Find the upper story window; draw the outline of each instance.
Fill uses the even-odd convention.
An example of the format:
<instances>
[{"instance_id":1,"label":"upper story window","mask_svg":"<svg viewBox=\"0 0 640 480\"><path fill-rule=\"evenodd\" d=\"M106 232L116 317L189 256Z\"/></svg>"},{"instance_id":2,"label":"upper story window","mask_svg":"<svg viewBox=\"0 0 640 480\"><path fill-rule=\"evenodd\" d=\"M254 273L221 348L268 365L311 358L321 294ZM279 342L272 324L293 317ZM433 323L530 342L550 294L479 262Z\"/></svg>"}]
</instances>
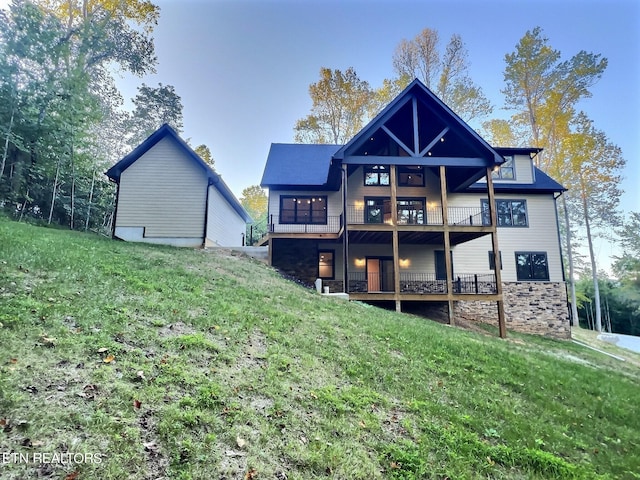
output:
<instances>
[{"instance_id":1,"label":"upper story window","mask_svg":"<svg viewBox=\"0 0 640 480\"><path fill-rule=\"evenodd\" d=\"M513 156L504 156L505 162L496 170L492 172L492 178L496 179L513 180L515 179L515 166Z\"/></svg>"},{"instance_id":2,"label":"upper story window","mask_svg":"<svg viewBox=\"0 0 640 480\"><path fill-rule=\"evenodd\" d=\"M501 200L496 200L496 205L497 227L528 227L528 217L526 200ZM491 225L488 200L481 199L483 225Z\"/></svg>"},{"instance_id":3,"label":"upper story window","mask_svg":"<svg viewBox=\"0 0 640 480\"><path fill-rule=\"evenodd\" d=\"M398 186L425 186L424 174L424 170L422 166L398 166Z\"/></svg>"},{"instance_id":4,"label":"upper story window","mask_svg":"<svg viewBox=\"0 0 640 480\"><path fill-rule=\"evenodd\" d=\"M280 224L327 224L327 196L280 196Z\"/></svg>"},{"instance_id":5,"label":"upper story window","mask_svg":"<svg viewBox=\"0 0 640 480\"><path fill-rule=\"evenodd\" d=\"M401 199L397 199L397 214L398 224L403 225L421 225L425 224L425 212L424 208L425 204L425 200L423 199L399 198Z\"/></svg>"},{"instance_id":6,"label":"upper story window","mask_svg":"<svg viewBox=\"0 0 640 480\"><path fill-rule=\"evenodd\" d=\"M366 166L363 168L364 172L364 186L386 186L390 185L390 175L389 166L385 165L374 165L372 166Z\"/></svg>"}]
</instances>

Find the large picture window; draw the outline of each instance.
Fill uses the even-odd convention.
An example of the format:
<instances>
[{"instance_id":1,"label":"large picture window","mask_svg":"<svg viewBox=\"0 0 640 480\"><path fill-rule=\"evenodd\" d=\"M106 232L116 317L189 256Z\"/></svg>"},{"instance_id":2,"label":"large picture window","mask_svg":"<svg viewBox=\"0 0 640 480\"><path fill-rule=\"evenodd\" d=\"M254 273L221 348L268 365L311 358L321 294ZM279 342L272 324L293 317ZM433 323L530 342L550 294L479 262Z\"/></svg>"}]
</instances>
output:
<instances>
[{"instance_id":1,"label":"large picture window","mask_svg":"<svg viewBox=\"0 0 640 480\"><path fill-rule=\"evenodd\" d=\"M526 200L504 200L496 200L496 205L497 227L528 227L528 220ZM481 200L483 225L491 225L488 200Z\"/></svg>"},{"instance_id":2,"label":"large picture window","mask_svg":"<svg viewBox=\"0 0 640 480\"><path fill-rule=\"evenodd\" d=\"M375 165L373 166L367 166L363 167L364 173L364 186L386 186L390 185L390 173L389 166L385 165Z\"/></svg>"},{"instance_id":3,"label":"large picture window","mask_svg":"<svg viewBox=\"0 0 640 480\"><path fill-rule=\"evenodd\" d=\"M425 212L424 207L425 203L425 199L418 199L405 198L397 200L397 217L399 225L421 225L425 224Z\"/></svg>"},{"instance_id":4,"label":"large picture window","mask_svg":"<svg viewBox=\"0 0 640 480\"><path fill-rule=\"evenodd\" d=\"M549 281L549 272L546 252L515 252L517 279L519 281L542 280Z\"/></svg>"},{"instance_id":5,"label":"large picture window","mask_svg":"<svg viewBox=\"0 0 640 480\"><path fill-rule=\"evenodd\" d=\"M392 220L391 215L391 203L389 198L365 198L365 223L391 223Z\"/></svg>"},{"instance_id":6,"label":"large picture window","mask_svg":"<svg viewBox=\"0 0 640 480\"><path fill-rule=\"evenodd\" d=\"M327 224L327 196L280 196L280 224Z\"/></svg>"}]
</instances>

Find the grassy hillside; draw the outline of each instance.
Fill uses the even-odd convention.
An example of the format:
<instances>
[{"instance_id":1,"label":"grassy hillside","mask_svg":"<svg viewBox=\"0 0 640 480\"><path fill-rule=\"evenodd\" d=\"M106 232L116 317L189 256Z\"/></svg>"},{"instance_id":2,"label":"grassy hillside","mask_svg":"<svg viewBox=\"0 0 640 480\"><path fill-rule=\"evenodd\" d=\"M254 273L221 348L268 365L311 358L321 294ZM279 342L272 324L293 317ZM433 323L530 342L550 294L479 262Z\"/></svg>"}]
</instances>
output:
<instances>
[{"instance_id":1,"label":"grassy hillside","mask_svg":"<svg viewBox=\"0 0 640 480\"><path fill-rule=\"evenodd\" d=\"M640 393L640 372L636 365L621 362L569 343L512 334L507 341L363 305L325 298L281 278L273 269L250 259L230 254L128 244L92 236L18 224L0 217L0 478L111 479L419 479L459 479L640 478L640 417L637 410Z\"/></svg>"}]
</instances>

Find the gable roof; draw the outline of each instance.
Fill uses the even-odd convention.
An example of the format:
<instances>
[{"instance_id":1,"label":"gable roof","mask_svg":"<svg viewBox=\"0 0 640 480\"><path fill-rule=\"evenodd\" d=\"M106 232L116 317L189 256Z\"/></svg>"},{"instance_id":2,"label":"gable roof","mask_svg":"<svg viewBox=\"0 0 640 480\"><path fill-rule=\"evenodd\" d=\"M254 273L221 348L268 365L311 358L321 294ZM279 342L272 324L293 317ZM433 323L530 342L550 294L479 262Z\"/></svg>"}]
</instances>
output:
<instances>
[{"instance_id":1,"label":"gable roof","mask_svg":"<svg viewBox=\"0 0 640 480\"><path fill-rule=\"evenodd\" d=\"M334 158L350 164L395 164L418 165L433 168L444 166L447 170L447 177L452 191L458 191L464 189L486 174L486 169L504 163L503 157L419 80L415 79L366 126L335 154Z\"/></svg>"},{"instance_id":2,"label":"gable roof","mask_svg":"<svg viewBox=\"0 0 640 480\"><path fill-rule=\"evenodd\" d=\"M245 222L251 223L252 219L220 176L203 160L192 149L178 134L169 124L164 124L131 152L104 173L113 181L119 185L121 174L130 166L160 141L165 138L169 138L175 142L181 150L185 153L186 157L196 163L207 177L209 185L214 185L223 197Z\"/></svg>"},{"instance_id":3,"label":"gable roof","mask_svg":"<svg viewBox=\"0 0 640 480\"><path fill-rule=\"evenodd\" d=\"M289 144L273 143L270 149L261 182L262 187L282 187L323 186L329 183L329 174L333 155L340 149L341 145L321 144Z\"/></svg>"},{"instance_id":4,"label":"gable roof","mask_svg":"<svg viewBox=\"0 0 640 480\"><path fill-rule=\"evenodd\" d=\"M495 192L500 193L552 193L568 191L568 190L541 170L534 166L534 181L531 183L526 183L502 182L494 180L493 184ZM482 192L487 190L487 186L486 182L477 182L466 189L467 192Z\"/></svg>"}]
</instances>

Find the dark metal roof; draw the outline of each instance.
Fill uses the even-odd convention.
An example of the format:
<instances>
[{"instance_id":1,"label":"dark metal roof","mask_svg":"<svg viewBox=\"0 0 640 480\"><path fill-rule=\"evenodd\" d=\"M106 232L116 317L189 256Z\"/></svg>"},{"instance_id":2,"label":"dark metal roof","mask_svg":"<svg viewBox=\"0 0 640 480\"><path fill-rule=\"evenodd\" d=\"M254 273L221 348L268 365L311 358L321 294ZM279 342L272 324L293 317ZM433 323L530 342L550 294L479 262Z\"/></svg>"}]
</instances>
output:
<instances>
[{"instance_id":1,"label":"dark metal roof","mask_svg":"<svg viewBox=\"0 0 640 480\"><path fill-rule=\"evenodd\" d=\"M507 183L495 179L493 183L495 192L534 193L551 193L568 191L568 190L552 178L536 167L534 167L534 183L515 183L511 182ZM482 192L487 190L486 182L477 182L466 189L467 192Z\"/></svg>"},{"instance_id":2,"label":"dark metal roof","mask_svg":"<svg viewBox=\"0 0 640 480\"><path fill-rule=\"evenodd\" d=\"M215 186L219 192L244 221L250 223L252 219L219 175L191 149L191 148L178 134L170 125L164 124L130 153L110 168L105 174L114 182L119 183L121 175L124 171L161 140L167 137L172 139L184 152L186 156L202 168L203 172L208 178L208 184Z\"/></svg>"},{"instance_id":3,"label":"dark metal roof","mask_svg":"<svg viewBox=\"0 0 640 480\"><path fill-rule=\"evenodd\" d=\"M325 186L329 180L329 173L333 154L340 149L341 145L319 144L287 144L273 143L270 149L261 183L264 187L287 186L297 187L302 186Z\"/></svg>"}]
</instances>

